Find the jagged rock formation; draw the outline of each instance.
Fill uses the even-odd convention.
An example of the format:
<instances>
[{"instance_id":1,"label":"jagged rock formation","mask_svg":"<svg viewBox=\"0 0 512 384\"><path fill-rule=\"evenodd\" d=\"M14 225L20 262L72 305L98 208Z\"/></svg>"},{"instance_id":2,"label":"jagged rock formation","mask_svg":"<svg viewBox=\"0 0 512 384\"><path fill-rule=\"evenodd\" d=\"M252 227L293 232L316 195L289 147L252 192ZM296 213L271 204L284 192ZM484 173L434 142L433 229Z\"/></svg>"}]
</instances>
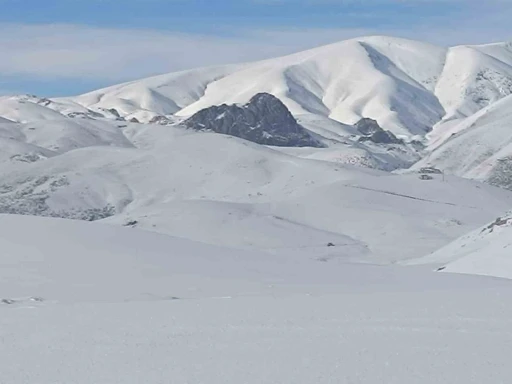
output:
<instances>
[{"instance_id":1,"label":"jagged rock formation","mask_svg":"<svg viewBox=\"0 0 512 384\"><path fill-rule=\"evenodd\" d=\"M300 147L324 147L321 143L310 136L307 130L300 126L285 105L276 97L267 93L260 93L254 96L245 106L227 105L213 106L199 111L183 123L188 128L199 130L206 130L238 137L260 144L277 146Z\"/></svg>"},{"instance_id":2,"label":"jagged rock formation","mask_svg":"<svg viewBox=\"0 0 512 384\"><path fill-rule=\"evenodd\" d=\"M362 118L362 119L358 121L355 125L356 128L362 135L367 136L374 134L375 132L382 131L382 129L379 125L376 120L369 118Z\"/></svg>"},{"instance_id":3,"label":"jagged rock formation","mask_svg":"<svg viewBox=\"0 0 512 384\"><path fill-rule=\"evenodd\" d=\"M379 125L376 120L368 118L364 118L355 124L356 128L363 136L358 140L362 142L367 141L371 141L378 144L403 144L402 140L397 138L391 131L383 130Z\"/></svg>"},{"instance_id":4,"label":"jagged rock formation","mask_svg":"<svg viewBox=\"0 0 512 384\"><path fill-rule=\"evenodd\" d=\"M168 125L172 125L173 123L173 121L167 117L165 116L160 116L160 115L152 118L149 122L151 124Z\"/></svg>"}]
</instances>

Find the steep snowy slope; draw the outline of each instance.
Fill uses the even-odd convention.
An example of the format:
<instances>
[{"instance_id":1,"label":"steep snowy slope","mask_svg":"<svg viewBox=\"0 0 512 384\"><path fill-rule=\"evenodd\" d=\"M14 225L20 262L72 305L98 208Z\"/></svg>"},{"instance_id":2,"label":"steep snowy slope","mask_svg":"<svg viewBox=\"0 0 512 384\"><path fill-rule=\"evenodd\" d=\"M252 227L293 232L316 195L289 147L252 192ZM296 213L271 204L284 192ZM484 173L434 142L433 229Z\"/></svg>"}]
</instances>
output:
<instances>
[{"instance_id":1,"label":"steep snowy slope","mask_svg":"<svg viewBox=\"0 0 512 384\"><path fill-rule=\"evenodd\" d=\"M431 264L442 265L439 269L445 272L484 275L500 277L512 279L512 214L501 216L488 225L460 238L448 245L430 255L412 263L417 264Z\"/></svg>"},{"instance_id":2,"label":"steep snowy slope","mask_svg":"<svg viewBox=\"0 0 512 384\"><path fill-rule=\"evenodd\" d=\"M442 115L442 109L435 98L416 80L399 68L387 57L381 53L398 49L404 51L402 45L409 45L409 54L421 56L427 53L410 41L374 38L352 40L278 59L258 63L210 85L202 99L179 112L180 115L188 115L208 106L227 100L227 102L241 102L251 97L256 89L274 94L284 101L295 115L310 113L324 115L345 123L353 124L362 117L372 116L384 126L399 133L421 133L433 125ZM429 47L431 56L435 58L441 56L433 47ZM422 72L419 80L424 80ZM418 103L422 105L421 109L417 107ZM416 57L418 63L422 58Z\"/></svg>"},{"instance_id":3,"label":"steep snowy slope","mask_svg":"<svg viewBox=\"0 0 512 384\"><path fill-rule=\"evenodd\" d=\"M139 118L147 121L156 115L173 114L194 102L204 95L205 90L210 83L214 82L244 67L242 66L226 66L218 68L206 68L163 75L139 81L135 81L99 90L78 97L73 100L87 107L107 109L114 108L124 116ZM58 102L69 102L69 99L57 99Z\"/></svg>"},{"instance_id":4,"label":"steep snowy slope","mask_svg":"<svg viewBox=\"0 0 512 384\"><path fill-rule=\"evenodd\" d=\"M507 43L476 46L462 46L449 49L446 59L446 63L435 90L436 95L446 111L445 119L449 120L469 116L489 105L512 93L512 60L511 45Z\"/></svg>"},{"instance_id":5,"label":"steep snowy slope","mask_svg":"<svg viewBox=\"0 0 512 384\"><path fill-rule=\"evenodd\" d=\"M444 132L442 136L438 136L437 141L433 143L434 149L429 155L412 167L416 169L429 165L442 169L446 172L460 176L482 180L507 188L512 188L512 96L508 96L471 116L452 126Z\"/></svg>"},{"instance_id":6,"label":"steep snowy slope","mask_svg":"<svg viewBox=\"0 0 512 384\"><path fill-rule=\"evenodd\" d=\"M431 383L474 384L485 382L506 382L512 374L508 352L512 346L509 336L511 311L507 299L512 293L509 281L470 276L440 274L413 269L343 264L329 264L230 250L132 229L54 219L0 215L0 359L2 363L0 382L13 384L32 383L141 383L162 384L172 382L227 384L358 382L372 384L386 382L427 384Z\"/></svg>"}]
</instances>

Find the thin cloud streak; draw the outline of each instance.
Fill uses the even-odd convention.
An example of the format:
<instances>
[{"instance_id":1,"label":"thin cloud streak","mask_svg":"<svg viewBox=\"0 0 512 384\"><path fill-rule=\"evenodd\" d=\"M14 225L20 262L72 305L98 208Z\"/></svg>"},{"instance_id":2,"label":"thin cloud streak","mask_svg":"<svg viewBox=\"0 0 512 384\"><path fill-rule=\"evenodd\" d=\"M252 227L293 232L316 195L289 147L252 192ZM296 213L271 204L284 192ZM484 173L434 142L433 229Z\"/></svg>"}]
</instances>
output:
<instances>
[{"instance_id":1,"label":"thin cloud streak","mask_svg":"<svg viewBox=\"0 0 512 384\"><path fill-rule=\"evenodd\" d=\"M163 73L207 66L251 61L283 55L350 38L366 35L389 35L427 41L441 45L476 44L504 40L512 38L506 23L501 22L507 17L502 12L480 18L478 25L470 20L455 20L452 24L441 18L437 21L441 28L434 28L429 24L417 26L413 29L352 28L326 29L315 28L303 29L248 29L231 31L231 37L211 36L153 30L100 28L77 25L34 25L0 24L0 50L2 57L0 64L0 76L30 76L48 79L71 79L75 78L96 79L118 82Z\"/></svg>"}]
</instances>

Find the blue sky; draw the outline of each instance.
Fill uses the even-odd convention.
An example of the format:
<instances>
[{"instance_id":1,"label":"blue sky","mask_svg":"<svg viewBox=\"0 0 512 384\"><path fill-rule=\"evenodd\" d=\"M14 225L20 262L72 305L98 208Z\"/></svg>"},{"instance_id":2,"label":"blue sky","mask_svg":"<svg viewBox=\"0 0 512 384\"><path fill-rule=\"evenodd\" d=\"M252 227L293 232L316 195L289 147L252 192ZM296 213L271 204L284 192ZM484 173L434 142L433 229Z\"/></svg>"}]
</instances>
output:
<instances>
[{"instance_id":1,"label":"blue sky","mask_svg":"<svg viewBox=\"0 0 512 384\"><path fill-rule=\"evenodd\" d=\"M0 15L0 93L33 93L48 96L77 94L111 84L161 73L196 67L254 60L281 55L353 37L370 34L384 34L428 41L441 45L449 45L512 40L509 20L512 15L512 0L506 0L298 0L31 0L0 0L2 11Z\"/></svg>"},{"instance_id":2,"label":"blue sky","mask_svg":"<svg viewBox=\"0 0 512 384\"><path fill-rule=\"evenodd\" d=\"M0 22L45 23L68 23L92 25L101 27L138 28L154 28L162 30L204 33L222 33L226 27L252 27L259 28L306 27L329 28L369 26L371 23L408 25L430 16L439 15L439 6L434 6L428 1L388 1L298 0L143 0L13 0L5 0L9 9L0 15ZM442 3L444 12L456 14L461 7L461 1L445 1L433 0L434 3Z\"/></svg>"}]
</instances>

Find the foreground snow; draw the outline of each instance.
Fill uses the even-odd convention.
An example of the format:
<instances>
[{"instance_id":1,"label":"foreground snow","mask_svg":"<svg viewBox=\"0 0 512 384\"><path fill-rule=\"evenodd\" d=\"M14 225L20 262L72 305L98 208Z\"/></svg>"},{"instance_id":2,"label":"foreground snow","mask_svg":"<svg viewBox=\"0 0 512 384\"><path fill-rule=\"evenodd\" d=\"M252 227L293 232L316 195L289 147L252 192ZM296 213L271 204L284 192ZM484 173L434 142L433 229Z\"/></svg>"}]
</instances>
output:
<instances>
[{"instance_id":1,"label":"foreground snow","mask_svg":"<svg viewBox=\"0 0 512 384\"><path fill-rule=\"evenodd\" d=\"M345 293L315 296L299 295L283 297L268 296L226 300L212 299L185 301L74 305L27 309L1 308L0 326L2 337L0 380L7 383L64 383L87 384L95 383L158 384L173 382L225 384L296 383L332 383L347 382L371 384L412 382L421 384L440 383L453 384L506 383L512 373L509 358L512 341L509 335L511 312L504 297L511 294L510 287L492 288L488 282L473 281L481 290L461 292L433 288L429 291L418 293L376 293L365 295Z\"/></svg>"},{"instance_id":2,"label":"foreground snow","mask_svg":"<svg viewBox=\"0 0 512 384\"><path fill-rule=\"evenodd\" d=\"M459 383L506 382L512 373L509 358L512 340L509 336L512 312L506 299L512 292L512 284L506 280L436 273L423 269L323 263L302 258L294 259L230 250L132 229L53 219L11 216L0 216L0 291L4 300L0 307L0 383L21 383L145 383L156 384L172 382L203 383L383 383Z\"/></svg>"}]
</instances>

